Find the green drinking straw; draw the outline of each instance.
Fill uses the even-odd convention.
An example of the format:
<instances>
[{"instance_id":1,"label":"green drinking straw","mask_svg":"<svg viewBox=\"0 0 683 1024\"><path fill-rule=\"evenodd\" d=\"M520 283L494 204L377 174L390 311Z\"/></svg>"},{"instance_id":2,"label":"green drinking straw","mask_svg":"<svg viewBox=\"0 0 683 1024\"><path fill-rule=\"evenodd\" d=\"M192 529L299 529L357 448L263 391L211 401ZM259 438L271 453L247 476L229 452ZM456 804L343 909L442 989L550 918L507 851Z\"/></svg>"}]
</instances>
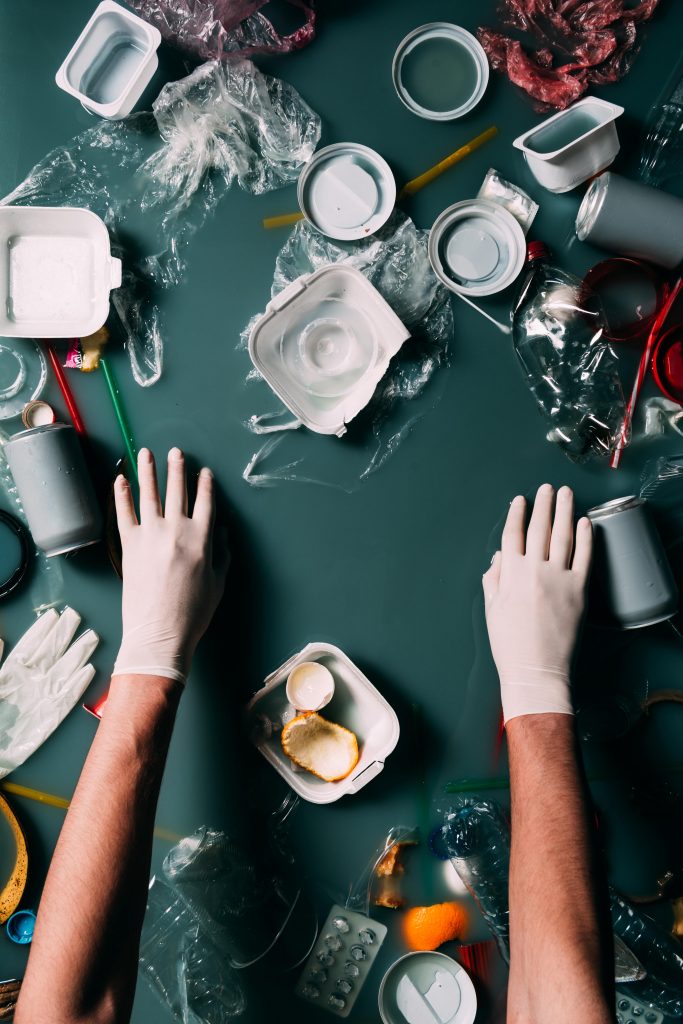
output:
<instances>
[{"instance_id":1,"label":"green drinking straw","mask_svg":"<svg viewBox=\"0 0 683 1024\"><path fill-rule=\"evenodd\" d=\"M120 392L113 373L106 359L103 355L100 359L100 365L103 371L109 395L118 425L124 444L130 468L136 483L138 483L137 464L137 448L133 436L123 405Z\"/></svg>"}]
</instances>

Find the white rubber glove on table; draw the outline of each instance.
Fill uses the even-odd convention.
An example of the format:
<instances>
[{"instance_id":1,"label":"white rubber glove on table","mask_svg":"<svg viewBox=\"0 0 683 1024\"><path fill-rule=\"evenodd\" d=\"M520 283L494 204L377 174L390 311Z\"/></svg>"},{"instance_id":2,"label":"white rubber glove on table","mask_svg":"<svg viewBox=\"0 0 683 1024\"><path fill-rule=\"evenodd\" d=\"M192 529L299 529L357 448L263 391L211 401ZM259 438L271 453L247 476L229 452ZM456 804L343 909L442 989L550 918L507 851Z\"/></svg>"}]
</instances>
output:
<instances>
[{"instance_id":1,"label":"white rubber glove on table","mask_svg":"<svg viewBox=\"0 0 683 1024\"><path fill-rule=\"evenodd\" d=\"M60 614L54 609L48 610L26 631L8 656L0 671L0 777L4 777L22 763L50 736L76 704L93 678L95 670L88 662L100 639L92 629L87 630L72 644L72 640L82 620L76 611L68 607ZM0 640L0 658L4 646Z\"/></svg>"},{"instance_id":2,"label":"white rubber glove on table","mask_svg":"<svg viewBox=\"0 0 683 1024\"><path fill-rule=\"evenodd\" d=\"M229 560L226 544L214 544L215 507L212 474L207 468L200 471L193 513L189 517L184 458L178 448L169 451L166 502L162 511L153 458L148 449L141 449L138 459L140 517L138 521L129 484L122 475L117 478L115 489L116 508L123 555L122 641L113 674L138 674L159 676L185 682L195 648L212 618L222 594Z\"/></svg>"},{"instance_id":3,"label":"white rubber glove on table","mask_svg":"<svg viewBox=\"0 0 683 1024\"><path fill-rule=\"evenodd\" d=\"M539 488L528 528L526 524L526 502L520 495L512 502L503 532L501 546L483 580L487 624L492 651L500 679L504 720L528 714L551 713L573 714L570 686L570 669L585 603L585 595L592 555L592 531L590 521L583 517L574 529L573 494L567 486L559 489L556 502L553 488L547 484Z\"/></svg>"}]
</instances>

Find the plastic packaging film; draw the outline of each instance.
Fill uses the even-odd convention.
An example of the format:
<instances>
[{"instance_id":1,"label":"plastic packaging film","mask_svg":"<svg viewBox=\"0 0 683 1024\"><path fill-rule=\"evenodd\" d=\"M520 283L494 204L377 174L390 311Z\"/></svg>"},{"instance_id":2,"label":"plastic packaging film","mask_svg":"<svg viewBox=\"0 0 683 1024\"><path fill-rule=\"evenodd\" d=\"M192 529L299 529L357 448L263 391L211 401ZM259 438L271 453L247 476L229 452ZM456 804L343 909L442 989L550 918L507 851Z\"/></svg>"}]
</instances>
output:
<instances>
[{"instance_id":1,"label":"plastic packaging film","mask_svg":"<svg viewBox=\"0 0 683 1024\"><path fill-rule=\"evenodd\" d=\"M124 333L134 378L143 387L157 382L163 369L163 326L158 301L159 291L177 284L185 273L185 246L233 183L253 194L261 194L295 180L302 165L311 157L320 136L320 119L289 84L261 73L250 60L235 58L228 63L210 62L195 69L188 77L165 85L153 105L153 111L115 122L102 121L46 155L8 196L0 200L2 204L87 207L103 218L110 232L113 254L124 261L123 285L111 294ZM143 256L132 256L121 240L129 234L144 248Z\"/></svg>"},{"instance_id":2,"label":"plastic packaging film","mask_svg":"<svg viewBox=\"0 0 683 1024\"><path fill-rule=\"evenodd\" d=\"M150 886L139 952L140 971L161 1001L177 1020L185 1024L221 1024L242 1014L246 1006L245 996L236 971L230 966L212 943L209 935L197 922L181 898L162 880L154 878Z\"/></svg>"},{"instance_id":3,"label":"plastic packaging film","mask_svg":"<svg viewBox=\"0 0 683 1024\"><path fill-rule=\"evenodd\" d=\"M284 53L304 47L314 39L315 17L313 5L301 0L289 0L290 4L300 9L304 20L301 26L288 35L281 35L270 21L259 9L267 4L266 0L154 0L132 0L131 5L144 19L157 27L165 40L178 48L202 59L220 59L236 54L250 56L259 53Z\"/></svg>"},{"instance_id":4,"label":"plastic packaging film","mask_svg":"<svg viewBox=\"0 0 683 1024\"><path fill-rule=\"evenodd\" d=\"M558 444L572 461L580 462L592 457L609 457L620 437L624 420L625 404L618 368L618 360L605 335L605 321L599 301L577 278L543 261L538 261L529 268L513 313L513 344L529 386L548 427L548 439Z\"/></svg>"},{"instance_id":5,"label":"plastic packaging film","mask_svg":"<svg viewBox=\"0 0 683 1024\"><path fill-rule=\"evenodd\" d=\"M660 0L641 0L633 4L624 0L587 0L583 3L568 3L564 0L499 0L498 13L502 26L532 37L540 46L535 50L526 50L518 39L488 27L479 28L477 35L488 57L492 69L506 73L511 82L532 98L536 110L540 112L563 109L571 105L592 85L602 85L617 81L629 71L639 47L639 25L653 16Z\"/></svg>"},{"instance_id":6,"label":"plastic packaging film","mask_svg":"<svg viewBox=\"0 0 683 1024\"><path fill-rule=\"evenodd\" d=\"M347 445L342 441L300 436L305 432L295 431L269 438L252 456L242 476L251 486L271 486L285 480L315 483L352 490L384 464L416 424L421 411L410 403L422 395L439 367L448 363L453 327L453 314L448 292L433 273L427 254L427 232L419 230L407 216L397 211L376 235L352 243L340 243L324 236L305 221L298 222L277 258L271 293L273 297L303 274L309 274L328 264L345 262L361 271L384 298L411 333L380 382L368 406L357 416L356 425L363 432L366 444ZM268 412L252 416L247 426L256 433L288 428L273 422L281 413ZM329 459L329 443L345 450L342 465ZM245 348L256 317L243 330L241 345ZM268 461L276 448L280 454L280 465L272 467ZM260 380L258 373L252 368L247 381ZM314 449L326 456L316 463Z\"/></svg>"}]
</instances>

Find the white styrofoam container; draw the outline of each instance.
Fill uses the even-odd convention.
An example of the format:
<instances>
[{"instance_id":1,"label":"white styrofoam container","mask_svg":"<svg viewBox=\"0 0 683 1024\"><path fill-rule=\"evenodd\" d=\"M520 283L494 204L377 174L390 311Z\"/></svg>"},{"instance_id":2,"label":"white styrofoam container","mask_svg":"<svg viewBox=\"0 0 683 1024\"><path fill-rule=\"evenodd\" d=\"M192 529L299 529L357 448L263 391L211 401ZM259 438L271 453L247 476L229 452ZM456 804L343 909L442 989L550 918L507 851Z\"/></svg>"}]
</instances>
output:
<instances>
[{"instance_id":1,"label":"white styrofoam container","mask_svg":"<svg viewBox=\"0 0 683 1024\"><path fill-rule=\"evenodd\" d=\"M162 39L159 30L112 0L101 0L54 78L59 87L79 100L86 109L107 119L118 120L128 116L151 80L158 66L157 50Z\"/></svg>"},{"instance_id":2,"label":"white styrofoam container","mask_svg":"<svg viewBox=\"0 0 683 1024\"><path fill-rule=\"evenodd\" d=\"M571 190L607 168L618 154L620 147L615 121L624 111L624 107L593 97L585 97L567 109L552 116L514 140L513 146L522 151L532 173L539 183L553 193L562 193ZM567 140L557 148L544 149L543 136L551 138L558 133L566 133Z\"/></svg>"},{"instance_id":3,"label":"white styrofoam container","mask_svg":"<svg viewBox=\"0 0 683 1024\"><path fill-rule=\"evenodd\" d=\"M297 794L309 802L323 804L334 802L346 794L355 793L383 770L385 760L394 749L398 741L400 729L397 715L385 699L361 671L338 647L322 642L312 642L267 677L262 688L253 696L246 709L247 727L258 749ZM321 661L331 672L335 681L335 695L323 712L323 717L353 731L357 737L360 757L355 769L347 778L337 782L326 782L305 771L295 771L290 760L283 751L279 731L267 738L254 729L256 716L261 715L276 721L289 707L285 691L287 678L294 667L303 661Z\"/></svg>"},{"instance_id":4,"label":"white styrofoam container","mask_svg":"<svg viewBox=\"0 0 683 1024\"><path fill-rule=\"evenodd\" d=\"M0 336L42 338L86 337L101 328L108 317L110 290L121 285L121 261L111 255L108 231L104 223L96 214L85 208L0 206Z\"/></svg>"},{"instance_id":5,"label":"white styrofoam container","mask_svg":"<svg viewBox=\"0 0 683 1024\"><path fill-rule=\"evenodd\" d=\"M346 432L346 424L368 404L391 359L411 334L381 295L360 272L346 263L328 265L309 275L303 275L272 298L251 332L248 348L253 364L279 398L301 423L317 433L341 436ZM361 352L356 373L348 363L357 353Z\"/></svg>"}]
</instances>

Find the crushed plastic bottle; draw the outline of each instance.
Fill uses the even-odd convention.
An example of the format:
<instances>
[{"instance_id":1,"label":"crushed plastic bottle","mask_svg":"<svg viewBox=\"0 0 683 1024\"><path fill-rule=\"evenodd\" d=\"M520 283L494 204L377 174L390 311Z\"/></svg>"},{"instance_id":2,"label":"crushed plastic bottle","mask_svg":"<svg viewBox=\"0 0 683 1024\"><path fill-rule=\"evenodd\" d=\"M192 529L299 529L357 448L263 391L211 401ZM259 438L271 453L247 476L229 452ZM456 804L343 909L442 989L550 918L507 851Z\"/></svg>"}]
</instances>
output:
<instances>
[{"instance_id":1,"label":"crushed plastic bottle","mask_svg":"<svg viewBox=\"0 0 683 1024\"><path fill-rule=\"evenodd\" d=\"M529 386L548 425L548 439L558 444L571 460L579 463L592 456L609 457L618 441L624 420L625 404L618 368L618 360L606 337L604 316L597 297L577 278L549 264L549 251L543 243L533 241L528 247L526 276L513 312L512 328L513 344Z\"/></svg>"},{"instance_id":2,"label":"crushed plastic bottle","mask_svg":"<svg viewBox=\"0 0 683 1024\"><path fill-rule=\"evenodd\" d=\"M610 902L613 928L615 933L639 960L647 973L643 979L633 981L623 986L624 993L633 996L644 1004L673 1018L683 1018L683 947L670 935L621 898L615 891L610 890Z\"/></svg>"},{"instance_id":3,"label":"crushed plastic bottle","mask_svg":"<svg viewBox=\"0 0 683 1024\"><path fill-rule=\"evenodd\" d=\"M493 803L463 799L448 809L444 816L442 836L453 866L477 904L485 920L495 937L504 960L509 963L509 915L508 886L510 851L509 827L499 807Z\"/></svg>"},{"instance_id":4,"label":"crushed plastic bottle","mask_svg":"<svg viewBox=\"0 0 683 1024\"><path fill-rule=\"evenodd\" d=\"M660 186L667 178L680 174L682 169L681 160L683 153L683 70L680 70L675 85L667 99L655 107L647 127L639 165L639 176L646 183L653 186Z\"/></svg>"}]
</instances>

